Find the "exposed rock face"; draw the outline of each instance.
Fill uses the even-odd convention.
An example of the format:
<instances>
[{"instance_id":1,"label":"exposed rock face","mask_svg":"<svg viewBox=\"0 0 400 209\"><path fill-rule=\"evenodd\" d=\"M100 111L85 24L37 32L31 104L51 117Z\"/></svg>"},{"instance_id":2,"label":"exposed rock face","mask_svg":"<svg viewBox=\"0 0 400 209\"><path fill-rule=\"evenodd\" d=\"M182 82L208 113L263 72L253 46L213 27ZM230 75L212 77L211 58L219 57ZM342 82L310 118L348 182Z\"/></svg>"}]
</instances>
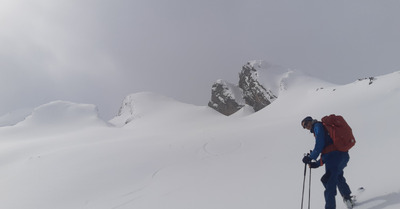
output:
<instances>
[{"instance_id":1,"label":"exposed rock face","mask_svg":"<svg viewBox=\"0 0 400 209\"><path fill-rule=\"evenodd\" d=\"M124 122L125 120L124 124L128 124L130 122L135 118L134 113L134 102L133 95L129 95L125 97L117 115L117 117L121 118L123 117Z\"/></svg>"},{"instance_id":2,"label":"exposed rock face","mask_svg":"<svg viewBox=\"0 0 400 209\"><path fill-rule=\"evenodd\" d=\"M358 79L358 81L369 80L369 85L373 84L373 82L377 79L374 77L367 77L369 78Z\"/></svg>"},{"instance_id":3,"label":"exposed rock face","mask_svg":"<svg viewBox=\"0 0 400 209\"><path fill-rule=\"evenodd\" d=\"M221 113L227 116L228 116L234 113L240 109L244 106L243 102L241 98L241 93L240 89L236 86L234 85L221 80L219 80L215 83L214 83L212 87L211 100L208 104L208 106L209 106ZM236 99L236 95L234 94L238 94L239 98L240 99Z\"/></svg>"},{"instance_id":4,"label":"exposed rock face","mask_svg":"<svg viewBox=\"0 0 400 209\"><path fill-rule=\"evenodd\" d=\"M222 80L218 80L212 87L212 91L211 100L208 105L219 112L225 115L231 115L246 105L253 107L254 111L258 111L269 105L273 101L278 97L277 93L281 87L279 85L285 70L282 67L273 65L262 61L251 61L242 67L242 70L239 74L239 81L238 85L231 84Z\"/></svg>"},{"instance_id":5,"label":"exposed rock face","mask_svg":"<svg viewBox=\"0 0 400 209\"><path fill-rule=\"evenodd\" d=\"M258 72L251 63L249 63L243 66L241 73L239 75L239 86L243 91L243 97L247 104L253 107L255 111L258 111L270 104L274 100L277 98L271 91L267 89L262 85L260 83L257 78L258 78Z\"/></svg>"}]
</instances>

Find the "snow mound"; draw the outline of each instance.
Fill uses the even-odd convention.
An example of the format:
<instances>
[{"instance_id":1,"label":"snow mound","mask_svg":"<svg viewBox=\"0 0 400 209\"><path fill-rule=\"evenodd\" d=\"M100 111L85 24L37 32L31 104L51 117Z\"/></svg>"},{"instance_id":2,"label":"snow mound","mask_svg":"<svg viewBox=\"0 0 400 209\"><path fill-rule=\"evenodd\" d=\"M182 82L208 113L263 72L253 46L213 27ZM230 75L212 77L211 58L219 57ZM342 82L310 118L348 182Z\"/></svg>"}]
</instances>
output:
<instances>
[{"instance_id":1,"label":"snow mound","mask_svg":"<svg viewBox=\"0 0 400 209\"><path fill-rule=\"evenodd\" d=\"M106 126L106 122L105 122L98 117L98 112L96 106L91 104L78 104L70 102L64 101L55 101L42 105L34 109L31 115L29 116L23 121L17 124L17 126L47 127L51 127L80 128L90 126Z\"/></svg>"},{"instance_id":2,"label":"snow mound","mask_svg":"<svg viewBox=\"0 0 400 209\"><path fill-rule=\"evenodd\" d=\"M295 69L291 69L262 60L256 60L248 62L247 66L255 70L252 74L253 79L258 81L264 88L269 90L277 97L284 91L295 88L301 88L301 91L303 91L307 88L309 89L313 89L324 86L332 86L333 84L308 75L299 70Z\"/></svg>"},{"instance_id":3,"label":"snow mound","mask_svg":"<svg viewBox=\"0 0 400 209\"><path fill-rule=\"evenodd\" d=\"M25 108L23 109L19 109L8 113L0 117L0 127L5 126L12 126L22 121L28 116L32 113L33 108Z\"/></svg>"},{"instance_id":4,"label":"snow mound","mask_svg":"<svg viewBox=\"0 0 400 209\"><path fill-rule=\"evenodd\" d=\"M151 92L141 92L126 96L120 108L118 115L114 118L109 121L112 124L118 127L123 126L135 120L147 121L154 117L159 118L152 123L170 123L173 121L175 122L185 120L191 113L195 112L196 117L199 115L206 115L210 114L211 110L204 109L206 107L201 107L189 104L183 103L168 97Z\"/></svg>"},{"instance_id":5,"label":"snow mound","mask_svg":"<svg viewBox=\"0 0 400 209\"><path fill-rule=\"evenodd\" d=\"M274 93L278 93L278 91L277 87L280 86L280 83L283 77L287 77L286 76L291 70L282 66L273 64L262 60L256 60L254 61L250 61L248 64L250 67L256 70L254 75L253 76L257 78L258 81L261 82L264 87L271 90Z\"/></svg>"}]
</instances>

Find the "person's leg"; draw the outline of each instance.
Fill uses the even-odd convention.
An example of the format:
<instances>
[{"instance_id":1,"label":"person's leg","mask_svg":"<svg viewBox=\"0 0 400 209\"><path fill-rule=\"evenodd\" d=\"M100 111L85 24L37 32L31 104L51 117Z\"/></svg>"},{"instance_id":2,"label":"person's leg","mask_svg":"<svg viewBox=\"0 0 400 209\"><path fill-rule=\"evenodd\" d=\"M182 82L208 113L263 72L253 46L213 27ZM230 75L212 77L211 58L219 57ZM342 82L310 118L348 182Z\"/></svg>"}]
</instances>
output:
<instances>
[{"instance_id":1,"label":"person's leg","mask_svg":"<svg viewBox=\"0 0 400 209\"><path fill-rule=\"evenodd\" d=\"M326 189L326 185L329 179L330 175L329 170L328 172L327 168L325 174L321 177L321 181L325 189Z\"/></svg>"},{"instance_id":2,"label":"person's leg","mask_svg":"<svg viewBox=\"0 0 400 209\"><path fill-rule=\"evenodd\" d=\"M344 176L344 169L347 165L349 161L350 158L348 152L340 152L340 155L341 161L338 168L339 169L338 182L337 186L338 186L339 191L344 199L349 199L351 195L351 191L349 185L348 185Z\"/></svg>"},{"instance_id":3,"label":"person's leg","mask_svg":"<svg viewBox=\"0 0 400 209\"><path fill-rule=\"evenodd\" d=\"M325 185L324 198L325 196L325 209L334 209L336 208L336 204L335 197L337 193L337 188L336 190L338 179L338 175L337 168L331 167L329 168L328 169L329 175Z\"/></svg>"},{"instance_id":4,"label":"person's leg","mask_svg":"<svg viewBox=\"0 0 400 209\"><path fill-rule=\"evenodd\" d=\"M346 164L342 159L341 152L335 151L334 152L328 153L326 156L326 160L325 165L326 169L326 173L330 174L324 178L324 182L325 189L324 194L326 203L325 205L325 209L334 209L336 208L336 204L335 197L337 193L337 188L339 179L339 175L343 173L343 169L340 167Z\"/></svg>"},{"instance_id":5,"label":"person's leg","mask_svg":"<svg viewBox=\"0 0 400 209\"><path fill-rule=\"evenodd\" d=\"M350 188L347 183L345 177L343 176L343 172L342 172L338 175L338 179L337 186L341 195L344 199L348 199L351 198L351 192Z\"/></svg>"}]
</instances>

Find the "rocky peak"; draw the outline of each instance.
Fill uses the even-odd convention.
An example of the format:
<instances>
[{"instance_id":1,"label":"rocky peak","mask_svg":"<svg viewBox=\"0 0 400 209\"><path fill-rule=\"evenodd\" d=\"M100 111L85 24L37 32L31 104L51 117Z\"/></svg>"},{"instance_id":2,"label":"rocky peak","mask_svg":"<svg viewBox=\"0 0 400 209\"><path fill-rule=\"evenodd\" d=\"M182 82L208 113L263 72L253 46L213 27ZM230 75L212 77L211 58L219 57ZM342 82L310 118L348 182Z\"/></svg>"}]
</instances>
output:
<instances>
[{"instance_id":1,"label":"rocky peak","mask_svg":"<svg viewBox=\"0 0 400 209\"><path fill-rule=\"evenodd\" d=\"M252 106L255 111L258 111L270 104L274 100L277 98L272 92L271 90L267 89L259 82L258 77L258 70L251 63L247 63L247 64L243 66L241 73L239 75L239 86L243 91L243 98L248 105Z\"/></svg>"},{"instance_id":2,"label":"rocky peak","mask_svg":"<svg viewBox=\"0 0 400 209\"><path fill-rule=\"evenodd\" d=\"M211 101L207 105L211 107L224 115L228 116L234 113L240 109L244 106L244 102L243 102L241 90L236 86L232 84L222 80L218 80L213 84L212 88Z\"/></svg>"},{"instance_id":3,"label":"rocky peak","mask_svg":"<svg viewBox=\"0 0 400 209\"><path fill-rule=\"evenodd\" d=\"M231 115L246 105L253 107L254 111L259 111L273 102L278 96L279 91L281 88L281 84L282 76L288 72L288 70L282 67L273 65L263 61L250 61L242 67L242 69L239 75L239 80L238 85L231 84L222 80L218 80L212 87L212 91L211 100L208 105L219 112L225 115ZM231 92L237 92L234 94Z\"/></svg>"}]
</instances>

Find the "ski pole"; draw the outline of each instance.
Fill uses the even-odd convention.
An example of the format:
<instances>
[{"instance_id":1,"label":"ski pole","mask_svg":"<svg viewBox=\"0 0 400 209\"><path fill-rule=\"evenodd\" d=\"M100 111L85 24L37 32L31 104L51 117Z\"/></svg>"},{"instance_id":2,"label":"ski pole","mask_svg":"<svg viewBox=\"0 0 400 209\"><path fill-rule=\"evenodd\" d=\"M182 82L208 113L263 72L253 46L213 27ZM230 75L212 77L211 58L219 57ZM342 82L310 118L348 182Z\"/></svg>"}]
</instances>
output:
<instances>
[{"instance_id":1,"label":"ski pole","mask_svg":"<svg viewBox=\"0 0 400 209\"><path fill-rule=\"evenodd\" d=\"M302 209L303 209L304 195L305 186L306 174L307 169L307 165L305 162L304 173L303 186L302 193L301 208Z\"/></svg>"},{"instance_id":2,"label":"ski pole","mask_svg":"<svg viewBox=\"0 0 400 209\"><path fill-rule=\"evenodd\" d=\"M309 179L309 194L308 205L308 209L310 209L310 205L311 195L311 168L310 166Z\"/></svg>"}]
</instances>

